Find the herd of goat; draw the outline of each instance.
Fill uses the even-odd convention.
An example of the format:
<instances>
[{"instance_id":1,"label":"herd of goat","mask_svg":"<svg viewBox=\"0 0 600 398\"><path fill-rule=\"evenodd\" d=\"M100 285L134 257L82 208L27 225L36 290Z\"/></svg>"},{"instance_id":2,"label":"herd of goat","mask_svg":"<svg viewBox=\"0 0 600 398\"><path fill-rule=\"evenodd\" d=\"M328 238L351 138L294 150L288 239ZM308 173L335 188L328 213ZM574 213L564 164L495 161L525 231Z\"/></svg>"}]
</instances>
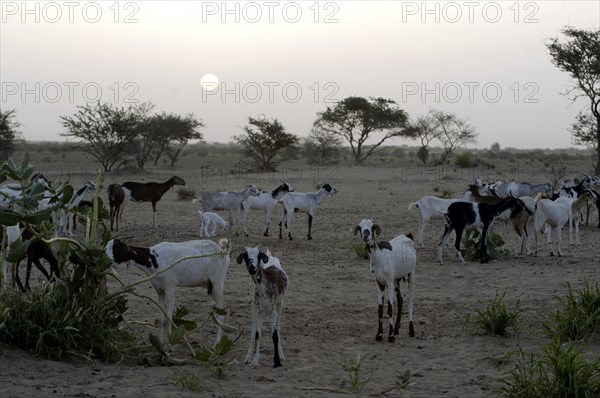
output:
<instances>
[{"instance_id":1,"label":"herd of goat","mask_svg":"<svg viewBox=\"0 0 600 398\"><path fill-rule=\"evenodd\" d=\"M479 258L482 263L487 262L486 237L493 224L500 225L506 238L509 224L518 236L514 255L532 254L530 243L531 231L535 240L534 254L538 253L538 238L545 228L549 243L556 244L556 254L562 256L561 239L563 226L569 225L570 243L579 244L579 226L583 210L589 202L595 203L600 213L600 196L594 188L600 186L600 177L585 176L576 184L565 182L559 192L552 192L549 184L532 184L520 182L501 182L486 184L478 180L470 183L462 199L446 199L427 195L407 207L419 210L418 244L423 248L425 226L432 219L445 219L444 235L438 244L438 261L442 265L442 254L451 233L456 232L455 249L460 260L465 263L459 248L465 227L473 226L482 230ZM162 242L150 247L138 247L127 244L125 238L114 238L106 244L106 254L114 264L132 262L146 273L154 276L151 282L167 315L172 317L175 307L175 292L177 287L205 287L218 307L223 307L225 279L230 261L229 242L224 238L217 242L207 239L175 243ZM204 238L216 237L218 226L231 232L240 217L244 236L248 236L247 220L250 210L264 210L264 236L268 236L272 213L280 203L279 238L283 239L283 227L287 227L287 238L292 241L292 221L295 212L307 212L308 228L307 239L312 239L313 218L319 206L328 195L335 195L338 191L326 182L315 192L295 192L289 183L283 182L271 191L259 191L255 185L249 185L239 192L206 192L194 200L202 205L200 235ZM379 239L382 229L370 219L363 219L354 227L354 234L359 235L369 254L370 269L378 285L379 297L377 341L383 340L383 317L386 288L389 325L388 341L393 342L399 333L403 301L399 281L408 281L408 302L409 336L415 336L412 316L417 250L412 234L400 235L389 241ZM274 348L274 367L280 366L283 358L279 323L288 286L288 278L278 258L258 247L248 246L236 258L238 264L244 262L253 282L251 335L245 362L257 367L259 362L262 319L265 313L271 317L271 331ZM111 230L119 230L124 208L130 201L152 202L153 226L157 225L156 206L166 192L174 186L187 184L182 178L175 176L162 183L128 182L108 185ZM59 275L59 265L51 247L41 240L34 240L27 248L27 274L24 287L18 276L18 264L13 264L14 278L9 275L9 265L5 258L7 246L18 239L29 240L34 234L15 225L6 227L3 242L3 273L6 286L13 279L22 291L29 289L29 279L32 263L50 280ZM90 204L83 197L96 189L95 184L87 182L65 206L51 214L56 234L73 235L77 209ZM21 193L13 185L0 186L0 207L14 206ZM163 311L159 311L160 334L171 333L171 321L165 319ZM49 207L50 198L39 202L39 210ZM42 265L40 259L44 259L51 265L49 274ZM221 327L217 326L215 345L221 338ZM228 212L228 221L224 220L216 211ZM41 176L37 176L44 184L49 182ZM394 319L394 300L397 304L397 311ZM217 315L217 323L222 322L222 317Z\"/></svg>"}]
</instances>

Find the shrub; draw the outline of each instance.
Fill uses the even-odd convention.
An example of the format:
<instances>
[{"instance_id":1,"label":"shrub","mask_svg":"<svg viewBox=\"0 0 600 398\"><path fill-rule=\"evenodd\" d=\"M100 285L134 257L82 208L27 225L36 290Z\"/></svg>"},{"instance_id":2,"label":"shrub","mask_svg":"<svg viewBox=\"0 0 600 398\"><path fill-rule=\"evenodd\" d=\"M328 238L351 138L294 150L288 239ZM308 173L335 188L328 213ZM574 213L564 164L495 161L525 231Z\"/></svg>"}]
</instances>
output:
<instances>
[{"instance_id":1,"label":"shrub","mask_svg":"<svg viewBox=\"0 0 600 398\"><path fill-rule=\"evenodd\" d=\"M478 161L476 157L470 152L464 152L464 153L457 155L455 159L455 164L460 167L463 168L469 168L474 167L478 165Z\"/></svg>"},{"instance_id":2,"label":"shrub","mask_svg":"<svg viewBox=\"0 0 600 398\"><path fill-rule=\"evenodd\" d=\"M194 190L192 189L180 188L177 193L178 199L179 200L188 200L196 198L196 194Z\"/></svg>"},{"instance_id":3,"label":"shrub","mask_svg":"<svg viewBox=\"0 0 600 398\"><path fill-rule=\"evenodd\" d=\"M518 299L514 308L510 308L504 300L506 295L506 290L501 294L497 291L494 299L483 309L476 309L476 314L474 318L474 322L473 331L477 333L482 332L488 334L505 336L506 329L511 328L516 331L519 329L519 321L522 310L520 301Z\"/></svg>"},{"instance_id":4,"label":"shrub","mask_svg":"<svg viewBox=\"0 0 600 398\"><path fill-rule=\"evenodd\" d=\"M597 281L594 285L588 284L580 291L575 293L568 282L565 286L567 291L565 296L555 296L554 298L558 303L557 309L551 314L549 320L543 325L549 336L561 342L573 340L592 339L600 340L600 289Z\"/></svg>"},{"instance_id":5,"label":"shrub","mask_svg":"<svg viewBox=\"0 0 600 398\"><path fill-rule=\"evenodd\" d=\"M471 261L475 261L479 259L479 257L481 246L481 233L476 227L468 227L464 232L464 247L461 252L464 258ZM488 229L486 249L489 260L497 260L502 258L507 255L508 251L502 248L505 242L503 240L498 234L492 233Z\"/></svg>"},{"instance_id":6,"label":"shrub","mask_svg":"<svg viewBox=\"0 0 600 398\"><path fill-rule=\"evenodd\" d=\"M503 386L498 394L502 397L511 398L567 397L587 397L591 398L600 396L600 358L596 357L593 362L588 361L579 348L573 343L562 344L555 339L552 343L542 345L542 355L537 355L530 353L526 354L520 349L517 362L507 378L503 382Z\"/></svg>"}]
</instances>

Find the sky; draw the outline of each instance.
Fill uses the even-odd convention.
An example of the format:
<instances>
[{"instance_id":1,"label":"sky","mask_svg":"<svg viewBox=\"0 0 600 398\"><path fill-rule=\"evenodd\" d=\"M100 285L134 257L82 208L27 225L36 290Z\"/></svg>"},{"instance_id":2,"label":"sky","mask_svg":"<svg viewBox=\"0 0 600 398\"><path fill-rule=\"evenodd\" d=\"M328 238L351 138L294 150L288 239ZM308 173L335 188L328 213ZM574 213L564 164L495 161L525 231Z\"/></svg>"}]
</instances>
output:
<instances>
[{"instance_id":1,"label":"sky","mask_svg":"<svg viewBox=\"0 0 600 398\"><path fill-rule=\"evenodd\" d=\"M127 107L138 102L153 101L156 112L192 113L207 125L201 130L208 142L229 142L252 117L263 115L280 120L287 130L303 137L309 134L315 115L348 96L383 97L392 99L413 119L435 109L451 112L470 121L479 135L475 148L486 148L497 142L503 147L530 148L566 148L572 146L568 130L576 114L589 106L583 99L573 102L564 93L574 84L570 77L552 64L545 45L567 25L585 29L600 28L600 1L427 1L254 1L148 1L44 2L0 1L0 109L15 109L25 140L66 140L59 116L73 115L80 106L100 100ZM417 144L402 138L389 141L390 145Z\"/></svg>"}]
</instances>

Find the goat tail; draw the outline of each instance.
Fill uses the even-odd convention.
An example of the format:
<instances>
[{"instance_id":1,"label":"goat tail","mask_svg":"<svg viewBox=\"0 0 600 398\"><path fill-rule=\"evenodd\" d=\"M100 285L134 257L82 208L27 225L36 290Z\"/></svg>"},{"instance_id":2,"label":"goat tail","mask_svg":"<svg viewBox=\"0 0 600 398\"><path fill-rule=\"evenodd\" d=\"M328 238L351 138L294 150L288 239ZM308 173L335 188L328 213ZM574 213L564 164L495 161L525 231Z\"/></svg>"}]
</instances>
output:
<instances>
[{"instance_id":1,"label":"goat tail","mask_svg":"<svg viewBox=\"0 0 600 398\"><path fill-rule=\"evenodd\" d=\"M413 207L417 207L417 208L419 207L419 203L418 202L414 202L409 204L407 209L409 210L413 208Z\"/></svg>"}]
</instances>

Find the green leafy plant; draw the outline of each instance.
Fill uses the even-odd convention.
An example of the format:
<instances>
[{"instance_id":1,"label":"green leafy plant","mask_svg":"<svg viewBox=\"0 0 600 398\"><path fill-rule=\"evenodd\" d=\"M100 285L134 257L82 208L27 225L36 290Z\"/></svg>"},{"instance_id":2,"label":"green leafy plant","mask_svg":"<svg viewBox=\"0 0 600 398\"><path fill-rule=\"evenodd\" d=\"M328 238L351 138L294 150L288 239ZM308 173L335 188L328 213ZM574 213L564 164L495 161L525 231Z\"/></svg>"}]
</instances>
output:
<instances>
[{"instance_id":1,"label":"green leafy plant","mask_svg":"<svg viewBox=\"0 0 600 398\"><path fill-rule=\"evenodd\" d=\"M436 196L440 198L449 199L453 198L453 192L444 188L445 189L443 189L438 186L434 186L432 190L436 193L435 197Z\"/></svg>"},{"instance_id":2,"label":"green leafy plant","mask_svg":"<svg viewBox=\"0 0 600 398\"><path fill-rule=\"evenodd\" d=\"M190 200L196 198L196 192L192 189L180 188L177 192L178 201L179 200Z\"/></svg>"},{"instance_id":3,"label":"green leafy plant","mask_svg":"<svg viewBox=\"0 0 600 398\"><path fill-rule=\"evenodd\" d=\"M565 284L566 292L565 296L553 296L558 305L555 311L551 314L549 319L544 325L545 330L549 336L561 342L573 340L595 339L600 340L600 290L598 282L594 284L587 284L581 291L574 291L569 283Z\"/></svg>"},{"instance_id":4,"label":"green leafy plant","mask_svg":"<svg viewBox=\"0 0 600 398\"><path fill-rule=\"evenodd\" d=\"M84 243L68 238L48 238L52 235L51 212L66 204L72 195L74 189L68 184L52 184L50 191L52 196L50 210L38 211L38 202L44 198L45 187L42 183L30 181L34 168L29 163L29 157L26 153L21 164L17 165L12 160L2 163L0 171L0 183L10 177L21 192L21 197L7 198L14 208L0 208L0 224L7 225L19 224L50 245L57 243L62 271L58 281L48 286L36 286L30 291L23 293L10 289L1 289L0 294L0 343L20 347L52 359L82 358L86 360L99 359L112 362L131 356L131 346L132 336L122 328L123 314L127 308L125 295L106 296L106 273L110 268L109 259L105 256L103 248L106 242L106 227L100 243L97 239L98 225L102 226L101 213L100 189L96 190L93 200L93 212L87 223ZM11 246L8 256L12 261L21 261L25 258L27 242L20 242ZM101 187L102 179L99 174L96 181L97 188Z\"/></svg>"},{"instance_id":5,"label":"green leafy plant","mask_svg":"<svg viewBox=\"0 0 600 398\"><path fill-rule=\"evenodd\" d=\"M483 309L477 308L474 315L472 331L476 333L482 332L488 334L504 336L508 328L512 328L515 332L519 330L520 318L522 312L520 300L519 298L513 309L505 302L506 290L501 293L497 292L495 298Z\"/></svg>"},{"instance_id":6,"label":"green leafy plant","mask_svg":"<svg viewBox=\"0 0 600 398\"><path fill-rule=\"evenodd\" d=\"M567 397L576 397L591 398L600 396L600 359L596 356L593 361L588 360L578 345L572 342L564 343L555 340L550 343L542 345L542 354L526 353L521 350L518 351L517 361L513 369L503 381L503 385L499 392L499 396L509 398Z\"/></svg>"},{"instance_id":7,"label":"green leafy plant","mask_svg":"<svg viewBox=\"0 0 600 398\"><path fill-rule=\"evenodd\" d=\"M198 392L202 391L202 384L205 378L201 373L197 372L197 373L182 372L178 374L174 384L180 386L189 390Z\"/></svg>"},{"instance_id":8,"label":"green leafy plant","mask_svg":"<svg viewBox=\"0 0 600 398\"><path fill-rule=\"evenodd\" d=\"M463 241L464 243L464 247L461 251L465 259L471 261L479 260L480 251L481 249L481 233L476 227L469 227L465 229ZM508 254L508 250L502 248L505 243L499 235L488 231L487 238L487 245L486 245L488 260L497 260L501 259Z\"/></svg>"},{"instance_id":9,"label":"green leafy plant","mask_svg":"<svg viewBox=\"0 0 600 398\"><path fill-rule=\"evenodd\" d=\"M224 335L213 349L206 346L202 346L201 349L196 352L196 359L205 366L205 367L215 378L224 378L229 367L234 361L234 359L230 358L228 354L232 351L238 339L232 340L226 335Z\"/></svg>"},{"instance_id":10,"label":"green leafy plant","mask_svg":"<svg viewBox=\"0 0 600 398\"><path fill-rule=\"evenodd\" d=\"M357 256L364 259L369 259L369 254L368 250L366 246L363 242L359 242L357 243L352 243L351 246L352 249Z\"/></svg>"},{"instance_id":11,"label":"green leafy plant","mask_svg":"<svg viewBox=\"0 0 600 398\"><path fill-rule=\"evenodd\" d=\"M369 371L365 372L362 368L365 361L368 357L368 355L359 354L352 360L344 359L340 364L343 370L347 372L349 378L351 391L357 393L361 391L372 379L373 369Z\"/></svg>"}]
</instances>

